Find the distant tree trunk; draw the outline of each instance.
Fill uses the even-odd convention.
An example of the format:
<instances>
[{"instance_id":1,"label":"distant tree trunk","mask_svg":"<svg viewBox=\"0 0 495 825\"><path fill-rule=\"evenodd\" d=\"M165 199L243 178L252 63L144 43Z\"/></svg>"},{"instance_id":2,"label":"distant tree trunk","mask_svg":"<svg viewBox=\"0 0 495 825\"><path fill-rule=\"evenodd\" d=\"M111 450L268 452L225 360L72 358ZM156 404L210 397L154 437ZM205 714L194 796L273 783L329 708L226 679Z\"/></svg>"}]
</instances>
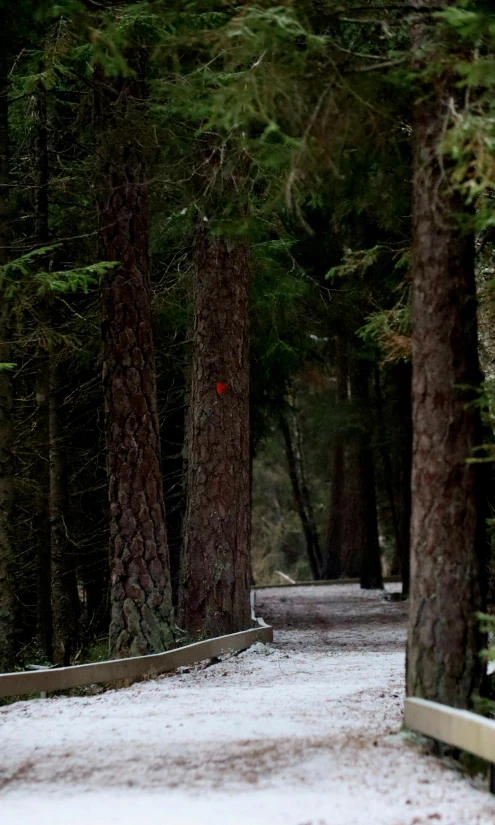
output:
<instances>
[{"instance_id":1,"label":"distant tree trunk","mask_svg":"<svg viewBox=\"0 0 495 825\"><path fill-rule=\"evenodd\" d=\"M382 436L380 444L380 450L384 475L384 483L389 505L394 537L395 550L391 573L395 575L401 573L406 558L408 567L409 541L408 535L409 525L404 524L406 516L405 509L406 503L402 496L408 492L404 489L403 476L403 451L402 437L400 441L401 454L398 458L399 472L394 474L394 463L387 442L387 436L382 397L380 369L376 366L375 371L375 392L377 415L382 428ZM401 412L407 412L407 398L406 403L401 399L397 399L400 406ZM396 426L400 433L404 428L405 424L400 416ZM406 574L406 594L408 590L408 568ZM400 482L397 490L396 480ZM410 491L410 484L407 485Z\"/></svg>"},{"instance_id":2,"label":"distant tree trunk","mask_svg":"<svg viewBox=\"0 0 495 825\"><path fill-rule=\"evenodd\" d=\"M50 486L49 508L51 541L51 584L53 627L53 658L55 663L69 666L78 638L79 603L74 559L71 552L67 532L66 515L68 508L68 483L67 460L64 442L64 430L62 416L62 371L60 361L55 352L50 359L50 400L49 404Z\"/></svg>"},{"instance_id":3,"label":"distant tree trunk","mask_svg":"<svg viewBox=\"0 0 495 825\"><path fill-rule=\"evenodd\" d=\"M180 597L180 626L194 634L215 635L238 631L250 627L250 511L249 468L250 464L249 425L249 353L248 298L249 256L246 245L208 237L204 221L198 223L195 251L193 355L189 431L188 491Z\"/></svg>"},{"instance_id":4,"label":"distant tree trunk","mask_svg":"<svg viewBox=\"0 0 495 825\"><path fill-rule=\"evenodd\" d=\"M167 393L173 394L174 400L166 410L164 425L161 430L162 470L167 520L167 533L170 561L170 571L174 606L178 605L178 599L180 576L180 564L183 540L183 525L186 502L186 493L184 457L185 423L185 388L183 382L184 374L171 376L166 370L164 379L168 380Z\"/></svg>"},{"instance_id":5,"label":"distant tree trunk","mask_svg":"<svg viewBox=\"0 0 495 825\"><path fill-rule=\"evenodd\" d=\"M296 464L296 468L300 483L302 498L307 516L314 552L319 573L319 578L321 578L322 559L318 533L313 507L312 497L308 487L306 468L303 450L303 438L300 423L300 416L296 401L292 398L291 402L292 410L292 417L294 433L294 452Z\"/></svg>"},{"instance_id":6,"label":"distant tree trunk","mask_svg":"<svg viewBox=\"0 0 495 825\"><path fill-rule=\"evenodd\" d=\"M411 518L411 476L412 454L412 410L411 391L412 369L411 364L403 362L393 367L393 378L397 401L399 445L399 468L397 492L396 499L398 520L400 573L402 580L402 594L405 596L409 594L410 584L410 540Z\"/></svg>"},{"instance_id":7,"label":"distant tree trunk","mask_svg":"<svg viewBox=\"0 0 495 825\"><path fill-rule=\"evenodd\" d=\"M50 372L49 345L47 331L50 322L48 300L44 299L40 307L40 345L36 354L37 369L36 382L36 395L37 407L36 426L37 456L36 467L37 497L36 535L37 549L37 628L38 638L47 658L51 661L53 657L53 640L51 590L51 539L49 505L50 483ZM49 240L49 211L48 188L49 174L48 151L47 94L41 81L36 87L34 113L35 123L34 161L35 165L34 214L34 240L37 247L47 246ZM44 67L40 65L40 73Z\"/></svg>"},{"instance_id":8,"label":"distant tree trunk","mask_svg":"<svg viewBox=\"0 0 495 825\"><path fill-rule=\"evenodd\" d=\"M481 378L478 364L473 235L460 232L457 219L463 207L460 198L452 189L440 159L440 146L449 116L451 98L456 96L455 78L448 74L432 79L428 95L420 94L414 110L415 150L413 188L413 443L411 546L411 592L407 666L407 694L458 707L469 707L482 679L481 642L476 623L476 611L483 608L481 577L484 561L484 529L477 466L465 463L481 439L479 410L465 404L475 394L461 387L477 387ZM413 45L417 51L429 44L429 23L421 18L412 27ZM411 5L422 10L438 8L438 0L416 0ZM416 67L422 70L436 56L432 48Z\"/></svg>"},{"instance_id":9,"label":"distant tree trunk","mask_svg":"<svg viewBox=\"0 0 495 825\"><path fill-rule=\"evenodd\" d=\"M173 642L173 618L164 498L161 471L160 439L156 392L156 377L153 343L148 254L148 194L143 157L143 146L149 138L144 126L147 90L140 78L141 69L134 55L129 58L137 75L124 78L108 78L100 69L96 74L95 124L98 162L96 181L99 231L99 255L102 260L120 262L102 279L101 294L104 359L103 376L108 462L110 515L111 596L110 644L112 655L122 657L162 651Z\"/></svg>"},{"instance_id":10,"label":"distant tree trunk","mask_svg":"<svg viewBox=\"0 0 495 825\"><path fill-rule=\"evenodd\" d=\"M10 537L10 531L14 486L11 449L13 438L12 416L13 400L9 371L0 368L0 671L13 670L15 649L14 644L15 617L14 612L13 555ZM9 121L8 96L8 67L3 56L0 56L0 266L4 266L8 259L9 233L9 153L8 130ZM8 306L0 291L0 363L10 363L11 359L8 324Z\"/></svg>"},{"instance_id":11,"label":"distant tree trunk","mask_svg":"<svg viewBox=\"0 0 495 825\"><path fill-rule=\"evenodd\" d=\"M36 548L36 572L37 634L39 642L48 660L52 662L53 652L53 643L51 603L51 548L49 502L50 478L50 468L49 445L50 441L49 424L50 390L50 376L48 360L43 350L37 357L36 394L37 413L36 418L36 449L37 455L35 465L36 487L36 522L35 526Z\"/></svg>"},{"instance_id":12,"label":"distant tree trunk","mask_svg":"<svg viewBox=\"0 0 495 825\"><path fill-rule=\"evenodd\" d=\"M370 379L370 367L365 361L357 361L352 366L350 373L350 385L351 399L361 420L360 425L350 449L347 467L349 475L355 479L355 511L352 523L354 552L361 560L360 580L362 589L383 588L378 531L373 450L371 443L371 433L365 421L370 409L369 387Z\"/></svg>"},{"instance_id":13,"label":"distant tree trunk","mask_svg":"<svg viewBox=\"0 0 495 825\"><path fill-rule=\"evenodd\" d=\"M296 507L301 523L306 543L307 552L313 579L317 580L321 578L321 560L318 536L317 530L308 490L305 483L304 475L299 467L300 463L297 456L297 449L294 445L290 425L285 413L281 411L279 418L279 422L284 441L289 473Z\"/></svg>"},{"instance_id":14,"label":"distant tree trunk","mask_svg":"<svg viewBox=\"0 0 495 825\"><path fill-rule=\"evenodd\" d=\"M347 405L350 419L355 418L357 423L345 440L337 440L333 449L332 490L330 507L325 578L352 577L360 576L362 588L382 588L381 567L377 517L373 451L370 441L371 435L367 422L370 412L369 384L370 380L370 366L364 362L349 357L347 342L340 335L337 341L336 359L337 369L337 406L342 416Z\"/></svg>"},{"instance_id":15,"label":"distant tree trunk","mask_svg":"<svg viewBox=\"0 0 495 825\"><path fill-rule=\"evenodd\" d=\"M343 527L347 506L345 487L346 480L345 465L345 443L338 433L334 438L331 473L331 495L327 534L327 543L324 573L324 579L332 579L339 578L343 571ZM346 341L342 335L338 335L336 341L336 409L340 417L348 402L348 369ZM343 573L349 575L346 569Z\"/></svg>"}]
</instances>

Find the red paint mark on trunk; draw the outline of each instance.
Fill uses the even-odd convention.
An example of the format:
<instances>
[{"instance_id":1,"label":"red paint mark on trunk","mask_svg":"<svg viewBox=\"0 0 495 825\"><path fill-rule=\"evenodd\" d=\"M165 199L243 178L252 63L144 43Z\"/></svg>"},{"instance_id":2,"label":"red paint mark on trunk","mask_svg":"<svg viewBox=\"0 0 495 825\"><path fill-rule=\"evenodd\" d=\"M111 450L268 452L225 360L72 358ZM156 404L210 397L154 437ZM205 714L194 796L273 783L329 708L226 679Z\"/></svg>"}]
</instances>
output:
<instances>
[{"instance_id":1,"label":"red paint mark on trunk","mask_svg":"<svg viewBox=\"0 0 495 825\"><path fill-rule=\"evenodd\" d=\"M221 396L223 394L228 391L228 384L219 382L216 382L216 389L217 395Z\"/></svg>"}]
</instances>

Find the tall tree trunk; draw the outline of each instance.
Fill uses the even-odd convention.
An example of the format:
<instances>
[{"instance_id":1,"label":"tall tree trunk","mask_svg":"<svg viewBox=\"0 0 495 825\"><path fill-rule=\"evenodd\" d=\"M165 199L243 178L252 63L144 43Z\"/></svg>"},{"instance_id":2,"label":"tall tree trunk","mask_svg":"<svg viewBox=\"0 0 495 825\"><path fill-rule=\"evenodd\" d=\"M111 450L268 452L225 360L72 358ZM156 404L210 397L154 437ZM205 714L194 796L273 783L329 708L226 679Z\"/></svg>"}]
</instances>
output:
<instances>
[{"instance_id":1,"label":"tall tree trunk","mask_svg":"<svg viewBox=\"0 0 495 825\"><path fill-rule=\"evenodd\" d=\"M75 561L71 552L67 531L66 516L68 508L68 483L67 460L64 441L64 431L62 415L63 404L62 377L63 373L59 355L51 353L50 362L49 442L50 452L50 486L49 507L51 542L51 584L53 627L53 661L61 665L69 665L78 639L79 604L75 566Z\"/></svg>"},{"instance_id":2,"label":"tall tree trunk","mask_svg":"<svg viewBox=\"0 0 495 825\"><path fill-rule=\"evenodd\" d=\"M373 451L370 441L371 435L367 422L370 412L369 384L370 380L370 369L367 363L349 357L347 342L340 335L337 340L336 360L337 368L337 407L342 415L350 399L349 415L356 417L357 424L344 443L343 439L337 439L333 452L332 485L328 533L325 577L331 578L359 576L363 589L382 588L382 582L377 517Z\"/></svg>"},{"instance_id":3,"label":"tall tree trunk","mask_svg":"<svg viewBox=\"0 0 495 825\"><path fill-rule=\"evenodd\" d=\"M469 707L482 679L482 664L475 612L483 607L481 575L484 555L483 525L478 468L465 462L481 438L479 410L465 404L474 395L460 387L476 387L481 379L478 364L473 235L463 235L457 221L463 203L452 189L440 158L440 146L449 116L451 98L456 94L454 77L437 75L430 86L428 95L420 94L414 110L415 147L413 189L413 436L411 551L411 591L407 667L407 694L462 708ZM433 45L429 38L431 22L421 17L412 27L413 46L418 49ZM423 10L438 8L438 0L415 0L411 6ZM426 58L418 59L418 70L435 59L434 48L429 48Z\"/></svg>"},{"instance_id":4,"label":"tall tree trunk","mask_svg":"<svg viewBox=\"0 0 495 825\"><path fill-rule=\"evenodd\" d=\"M281 412L279 418L280 428L283 436L290 478L296 507L301 523L306 543L307 552L313 579L317 580L321 578L320 567L321 563L318 536L312 508L308 508L309 500L309 493L305 485L302 473L299 471L297 455L293 442L290 425L285 413Z\"/></svg>"},{"instance_id":5,"label":"tall tree trunk","mask_svg":"<svg viewBox=\"0 0 495 825\"><path fill-rule=\"evenodd\" d=\"M14 660L14 632L15 626L14 607L13 557L10 535L11 516L14 487L11 448L13 439L12 416L13 398L9 371L0 367L0 672L13 670ZM8 97L8 68L4 56L0 56L0 267L6 265L8 258L9 234L9 153L8 130L9 120ZM0 364L8 364L11 360L8 324L8 307L2 292L3 286L0 282Z\"/></svg>"},{"instance_id":6,"label":"tall tree trunk","mask_svg":"<svg viewBox=\"0 0 495 825\"><path fill-rule=\"evenodd\" d=\"M51 605L51 547L49 506L50 470L49 446L50 440L49 424L50 394L50 376L48 359L44 350L37 354L36 397L36 448L37 456L35 464L36 486L36 522L35 527L36 549L36 592L37 614L37 632L38 640L48 660L53 661L53 635ZM46 324L46 318L42 321Z\"/></svg>"},{"instance_id":7,"label":"tall tree trunk","mask_svg":"<svg viewBox=\"0 0 495 825\"><path fill-rule=\"evenodd\" d=\"M110 644L112 655L122 657L162 651L173 642L173 616L163 488L161 473L160 438L157 405L148 256L148 196L142 148L148 137L142 126L147 93L146 85L138 78L142 67L133 64L137 76L122 78L108 78L98 70L95 106L98 164L96 182L99 230L99 255L102 260L119 262L102 281L101 295L104 360L103 376L108 460L110 514L111 600Z\"/></svg>"},{"instance_id":8,"label":"tall tree trunk","mask_svg":"<svg viewBox=\"0 0 495 825\"><path fill-rule=\"evenodd\" d=\"M350 387L351 397L360 419L358 431L349 451L350 455L347 467L349 473L355 480L355 501L356 507L354 515L353 536L355 553L361 557L361 587L365 589L383 588L378 531L373 450L371 443L371 433L365 421L370 409L369 387L370 379L370 366L364 361L355 361L350 371Z\"/></svg>"},{"instance_id":9,"label":"tall tree trunk","mask_svg":"<svg viewBox=\"0 0 495 825\"><path fill-rule=\"evenodd\" d=\"M334 438L334 444L332 449L331 488L330 508L328 522L326 555L324 573L324 579L338 579L343 573L348 576L348 571L342 567L343 545L343 522L345 518L348 503L346 499L345 485L346 481L345 464L345 442L338 432ZM336 340L336 408L339 420L348 402L348 374L347 345L344 337L339 334Z\"/></svg>"},{"instance_id":10,"label":"tall tree trunk","mask_svg":"<svg viewBox=\"0 0 495 825\"><path fill-rule=\"evenodd\" d=\"M189 430L188 497L186 516L180 599L180 625L193 634L215 635L238 631L250 627L250 570L249 411L248 250L245 245L208 237L204 221L198 223L195 251L193 356Z\"/></svg>"}]
</instances>

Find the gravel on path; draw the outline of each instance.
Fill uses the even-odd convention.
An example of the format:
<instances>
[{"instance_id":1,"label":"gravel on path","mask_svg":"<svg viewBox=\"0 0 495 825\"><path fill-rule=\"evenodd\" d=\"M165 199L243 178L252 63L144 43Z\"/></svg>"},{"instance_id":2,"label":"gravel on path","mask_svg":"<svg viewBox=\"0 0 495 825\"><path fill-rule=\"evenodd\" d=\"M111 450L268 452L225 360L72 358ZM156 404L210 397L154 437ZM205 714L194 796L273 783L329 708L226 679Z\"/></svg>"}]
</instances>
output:
<instances>
[{"instance_id":1,"label":"gravel on path","mask_svg":"<svg viewBox=\"0 0 495 825\"><path fill-rule=\"evenodd\" d=\"M387 598L398 586L387 585L387 593L361 590L355 585L263 589L257 593L257 613L276 628L274 645L259 645L206 668L204 664L127 688L85 697L58 697L20 702L0 709L0 823L7 825L159 825L448 825L495 825L495 798L487 793L485 779L471 778L433 756L425 744L401 731L402 721L407 604Z\"/></svg>"}]
</instances>

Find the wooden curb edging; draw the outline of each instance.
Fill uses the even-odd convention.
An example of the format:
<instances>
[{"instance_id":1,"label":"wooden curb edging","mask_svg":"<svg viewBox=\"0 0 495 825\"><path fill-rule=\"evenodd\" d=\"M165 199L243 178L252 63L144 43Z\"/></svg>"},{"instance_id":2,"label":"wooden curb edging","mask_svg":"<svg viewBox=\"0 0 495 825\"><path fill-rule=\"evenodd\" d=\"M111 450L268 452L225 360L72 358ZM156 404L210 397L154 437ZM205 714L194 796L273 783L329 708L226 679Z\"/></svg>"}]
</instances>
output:
<instances>
[{"instance_id":1,"label":"wooden curb edging","mask_svg":"<svg viewBox=\"0 0 495 825\"><path fill-rule=\"evenodd\" d=\"M255 628L194 643L183 647L157 654L78 665L68 667L0 674L0 697L16 696L57 691L93 684L124 680L134 681L141 678L150 678L169 671L226 653L244 650L257 642L273 642L273 628L258 617Z\"/></svg>"},{"instance_id":2,"label":"wooden curb edging","mask_svg":"<svg viewBox=\"0 0 495 825\"><path fill-rule=\"evenodd\" d=\"M341 578L343 579L321 580L300 581L292 583L285 583L269 585L253 585L252 590L276 589L282 588L301 587L325 586L334 585L349 585L360 584L360 578ZM388 577L383 577L383 583L401 583L401 576L390 576Z\"/></svg>"},{"instance_id":3,"label":"wooden curb edging","mask_svg":"<svg viewBox=\"0 0 495 825\"><path fill-rule=\"evenodd\" d=\"M437 703L417 698L406 698L405 705L404 723L406 727L441 742L471 753L489 762L490 766L490 791L495 794L495 721L465 710L461 710Z\"/></svg>"}]
</instances>

